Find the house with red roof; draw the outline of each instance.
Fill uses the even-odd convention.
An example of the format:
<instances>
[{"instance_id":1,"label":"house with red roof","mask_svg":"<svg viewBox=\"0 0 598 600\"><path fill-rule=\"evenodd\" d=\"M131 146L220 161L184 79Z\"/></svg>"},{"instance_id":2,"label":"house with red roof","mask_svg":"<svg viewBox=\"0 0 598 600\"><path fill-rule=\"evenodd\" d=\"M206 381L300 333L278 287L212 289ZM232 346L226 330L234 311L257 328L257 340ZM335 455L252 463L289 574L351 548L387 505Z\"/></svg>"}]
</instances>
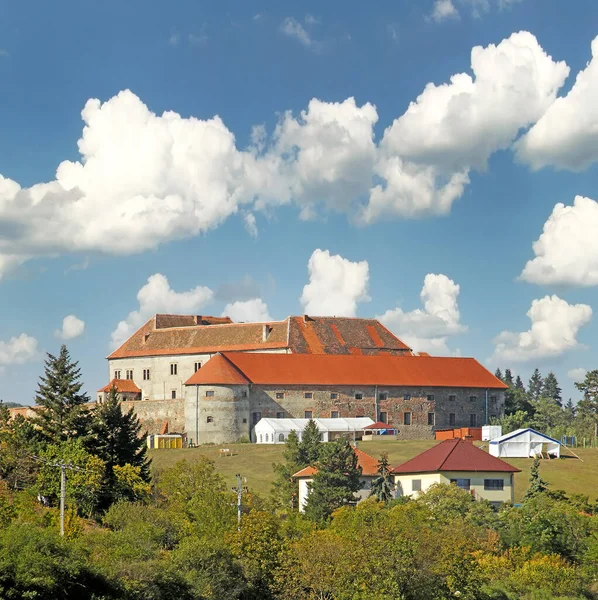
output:
<instances>
[{"instance_id":1,"label":"house with red roof","mask_svg":"<svg viewBox=\"0 0 598 600\"><path fill-rule=\"evenodd\" d=\"M355 493L356 502L360 502L370 496L372 482L378 475L379 461L375 458L367 454L358 448L353 448L357 458L357 464L361 469L361 475L360 479L361 485L360 489ZM299 510L303 512L309 496L310 485L313 481L313 477L317 472L317 468L309 465L292 476L298 481L299 491Z\"/></svg>"},{"instance_id":2,"label":"house with red roof","mask_svg":"<svg viewBox=\"0 0 598 600\"><path fill-rule=\"evenodd\" d=\"M471 442L460 439L449 439L441 442L411 459L393 468L391 472L394 476L397 496L416 496L425 491L434 484L453 484L469 492L476 498L490 501L493 505L498 506L505 502L514 502L514 475L519 469L477 447Z\"/></svg>"}]
</instances>

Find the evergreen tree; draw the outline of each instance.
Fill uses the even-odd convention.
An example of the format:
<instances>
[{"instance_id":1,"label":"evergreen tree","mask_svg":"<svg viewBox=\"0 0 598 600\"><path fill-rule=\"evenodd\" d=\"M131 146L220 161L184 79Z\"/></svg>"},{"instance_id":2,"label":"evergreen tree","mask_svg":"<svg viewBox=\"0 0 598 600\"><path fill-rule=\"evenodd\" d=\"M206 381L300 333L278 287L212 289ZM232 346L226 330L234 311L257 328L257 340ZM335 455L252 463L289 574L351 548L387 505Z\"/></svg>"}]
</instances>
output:
<instances>
[{"instance_id":1,"label":"evergreen tree","mask_svg":"<svg viewBox=\"0 0 598 600\"><path fill-rule=\"evenodd\" d=\"M529 395L532 400L537 400L542 394L544 382L539 370L536 368L533 373L529 380L528 385L528 391Z\"/></svg>"},{"instance_id":2,"label":"evergreen tree","mask_svg":"<svg viewBox=\"0 0 598 600\"><path fill-rule=\"evenodd\" d=\"M149 468L150 462L147 456L147 449L144 436L140 437L141 425L132 407L127 413L123 413L116 388L113 385L105 401L97 404L93 412L92 430L93 436L91 446L92 453L105 463L108 482L114 481L114 467L122 467L128 464L134 467L139 467L142 478L146 481L150 480Z\"/></svg>"},{"instance_id":3,"label":"evergreen tree","mask_svg":"<svg viewBox=\"0 0 598 600\"><path fill-rule=\"evenodd\" d=\"M387 453L383 453L379 462L378 471L377 469L378 475L372 482L370 496L374 497L378 500L385 503L389 502L392 498L393 494L392 493L394 484L390 469Z\"/></svg>"},{"instance_id":4,"label":"evergreen tree","mask_svg":"<svg viewBox=\"0 0 598 600\"><path fill-rule=\"evenodd\" d=\"M503 376L502 372L500 368L497 368L495 372L495 375L499 380L503 381Z\"/></svg>"},{"instance_id":5,"label":"evergreen tree","mask_svg":"<svg viewBox=\"0 0 598 600\"><path fill-rule=\"evenodd\" d=\"M576 413L576 408L571 398L569 398L564 407L565 414L567 418L568 419L572 419L575 417Z\"/></svg>"},{"instance_id":6,"label":"evergreen tree","mask_svg":"<svg viewBox=\"0 0 598 600\"><path fill-rule=\"evenodd\" d=\"M301 441L299 445L299 459L303 466L312 465L318 461L321 447L321 435L317 426L314 420L310 419L303 431Z\"/></svg>"},{"instance_id":7,"label":"evergreen tree","mask_svg":"<svg viewBox=\"0 0 598 600\"><path fill-rule=\"evenodd\" d=\"M539 471L539 466L540 462L538 458L535 458L532 465L530 472L529 486L524 495L524 502L547 490L548 484L541 477Z\"/></svg>"},{"instance_id":8,"label":"evergreen tree","mask_svg":"<svg viewBox=\"0 0 598 600\"><path fill-rule=\"evenodd\" d=\"M505 372L504 379L504 383L510 387L514 386L513 385L513 377L510 369L506 369Z\"/></svg>"},{"instance_id":9,"label":"evergreen tree","mask_svg":"<svg viewBox=\"0 0 598 600\"><path fill-rule=\"evenodd\" d=\"M523 382L520 376L518 374L515 381L515 389L522 390L524 390L524 387Z\"/></svg>"},{"instance_id":10,"label":"evergreen tree","mask_svg":"<svg viewBox=\"0 0 598 600\"><path fill-rule=\"evenodd\" d=\"M336 509L355 500L354 494L360 489L361 468L357 465L357 457L352 447L347 440L341 440L334 442L328 443L323 446L320 458L316 465L317 471L314 475L305 509L306 516L316 522L325 522Z\"/></svg>"},{"instance_id":11,"label":"evergreen tree","mask_svg":"<svg viewBox=\"0 0 598 600\"><path fill-rule=\"evenodd\" d=\"M297 433L293 430L289 434L285 443L285 448L283 454L284 462L273 464L274 471L278 474L273 486L273 496L278 505L284 508L296 509L298 506L298 486L297 482L293 477L294 474L306 466L301 460L300 443Z\"/></svg>"},{"instance_id":12,"label":"evergreen tree","mask_svg":"<svg viewBox=\"0 0 598 600\"><path fill-rule=\"evenodd\" d=\"M560 406L562 406L562 391L558 384L557 378L553 372L549 372L544 380L542 392L543 397L552 399Z\"/></svg>"},{"instance_id":13,"label":"evergreen tree","mask_svg":"<svg viewBox=\"0 0 598 600\"><path fill-rule=\"evenodd\" d=\"M80 370L77 362L73 362L65 345L62 345L58 357L48 353L45 363L45 375L41 376L35 400L38 406L37 415L33 420L47 440L56 443L80 437L84 438L89 434L90 415L85 405L90 400L82 391L83 384L80 380Z\"/></svg>"},{"instance_id":14,"label":"evergreen tree","mask_svg":"<svg viewBox=\"0 0 598 600\"><path fill-rule=\"evenodd\" d=\"M577 409L578 414L591 420L594 425L594 436L598 438L598 370L593 370L586 373L584 381L575 383L575 387L584 394L583 399L578 402Z\"/></svg>"}]
</instances>

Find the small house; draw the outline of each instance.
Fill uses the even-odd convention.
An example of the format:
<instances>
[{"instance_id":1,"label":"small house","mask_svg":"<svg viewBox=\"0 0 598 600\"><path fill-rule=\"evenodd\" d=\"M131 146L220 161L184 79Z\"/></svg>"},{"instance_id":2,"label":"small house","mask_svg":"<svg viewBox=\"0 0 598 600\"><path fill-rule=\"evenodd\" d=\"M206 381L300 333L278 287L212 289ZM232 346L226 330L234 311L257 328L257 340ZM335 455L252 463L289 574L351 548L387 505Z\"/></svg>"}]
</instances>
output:
<instances>
[{"instance_id":1,"label":"small house","mask_svg":"<svg viewBox=\"0 0 598 600\"><path fill-rule=\"evenodd\" d=\"M460 439L451 439L443 441L408 461L392 469L391 472L394 476L397 496L416 496L425 491L433 484L450 483L470 492L475 499L490 501L495 507L505 502L514 502L514 474L520 470L476 447L473 443Z\"/></svg>"},{"instance_id":2,"label":"small house","mask_svg":"<svg viewBox=\"0 0 598 600\"><path fill-rule=\"evenodd\" d=\"M98 390L98 396L97 401L101 403L105 401L108 397L112 388L115 387L120 401L132 401L141 400L141 389L130 379L113 379L108 385Z\"/></svg>"}]
</instances>

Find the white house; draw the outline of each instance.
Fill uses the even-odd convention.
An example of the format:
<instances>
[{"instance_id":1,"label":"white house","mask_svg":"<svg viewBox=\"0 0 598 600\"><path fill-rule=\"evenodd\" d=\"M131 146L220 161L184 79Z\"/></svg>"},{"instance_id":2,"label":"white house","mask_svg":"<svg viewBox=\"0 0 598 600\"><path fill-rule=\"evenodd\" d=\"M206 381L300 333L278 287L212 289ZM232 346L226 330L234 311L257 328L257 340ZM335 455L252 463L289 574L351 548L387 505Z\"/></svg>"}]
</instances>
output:
<instances>
[{"instance_id":1,"label":"white house","mask_svg":"<svg viewBox=\"0 0 598 600\"><path fill-rule=\"evenodd\" d=\"M255 435L256 443L265 443L272 444L285 443L291 431L295 431L301 440L303 430L311 419L301 418L297 419L291 418L263 418L255 425ZM343 435L355 438L362 436L364 428L374 423L370 417L358 417L356 418L321 418L313 419L316 424L324 442L331 441Z\"/></svg>"},{"instance_id":2,"label":"white house","mask_svg":"<svg viewBox=\"0 0 598 600\"><path fill-rule=\"evenodd\" d=\"M490 441L489 446L489 451L492 456L510 458L527 458L541 456L544 452L555 458L559 458L561 443L557 440L530 428L516 430Z\"/></svg>"}]
</instances>

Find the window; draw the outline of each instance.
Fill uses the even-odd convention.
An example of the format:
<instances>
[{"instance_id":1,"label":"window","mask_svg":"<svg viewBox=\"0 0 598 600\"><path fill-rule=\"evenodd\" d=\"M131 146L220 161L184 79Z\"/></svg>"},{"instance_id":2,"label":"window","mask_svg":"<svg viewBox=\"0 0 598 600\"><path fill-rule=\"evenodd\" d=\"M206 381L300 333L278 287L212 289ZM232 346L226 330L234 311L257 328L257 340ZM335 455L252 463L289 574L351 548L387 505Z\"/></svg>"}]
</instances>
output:
<instances>
[{"instance_id":1,"label":"window","mask_svg":"<svg viewBox=\"0 0 598 600\"><path fill-rule=\"evenodd\" d=\"M330 393L330 399L333 400L337 400L338 398L338 393Z\"/></svg>"},{"instance_id":2,"label":"window","mask_svg":"<svg viewBox=\"0 0 598 600\"><path fill-rule=\"evenodd\" d=\"M409 394L404 394L403 398L405 401L409 401L411 399L411 395Z\"/></svg>"},{"instance_id":3,"label":"window","mask_svg":"<svg viewBox=\"0 0 598 600\"><path fill-rule=\"evenodd\" d=\"M194 365L194 372L196 372L200 369L202 365L201 362L195 362Z\"/></svg>"},{"instance_id":4,"label":"window","mask_svg":"<svg viewBox=\"0 0 598 600\"><path fill-rule=\"evenodd\" d=\"M331 411L331 418L339 418L339 411Z\"/></svg>"},{"instance_id":5,"label":"window","mask_svg":"<svg viewBox=\"0 0 598 600\"><path fill-rule=\"evenodd\" d=\"M504 488L504 479L484 479L484 490L493 490L502 491Z\"/></svg>"},{"instance_id":6,"label":"window","mask_svg":"<svg viewBox=\"0 0 598 600\"><path fill-rule=\"evenodd\" d=\"M114 379L121 379L121 371L119 370L115 370L114 373Z\"/></svg>"},{"instance_id":7,"label":"window","mask_svg":"<svg viewBox=\"0 0 598 600\"><path fill-rule=\"evenodd\" d=\"M304 414L304 418L309 419L311 419L313 414L313 412L311 411L305 411Z\"/></svg>"},{"instance_id":8,"label":"window","mask_svg":"<svg viewBox=\"0 0 598 600\"><path fill-rule=\"evenodd\" d=\"M177 363L174 363L170 364L170 374L173 375L177 375L178 373L178 365Z\"/></svg>"},{"instance_id":9,"label":"window","mask_svg":"<svg viewBox=\"0 0 598 600\"><path fill-rule=\"evenodd\" d=\"M207 416L206 422L209 423L213 423L214 421L213 416Z\"/></svg>"},{"instance_id":10,"label":"window","mask_svg":"<svg viewBox=\"0 0 598 600\"><path fill-rule=\"evenodd\" d=\"M275 394L275 398L278 400L284 399L284 392L278 392Z\"/></svg>"},{"instance_id":11,"label":"window","mask_svg":"<svg viewBox=\"0 0 598 600\"><path fill-rule=\"evenodd\" d=\"M284 412L276 412L276 417L277 419L281 419L284 418L285 414Z\"/></svg>"},{"instance_id":12,"label":"window","mask_svg":"<svg viewBox=\"0 0 598 600\"><path fill-rule=\"evenodd\" d=\"M387 423L387 412L384 411L379 413L379 418L380 422L385 423Z\"/></svg>"},{"instance_id":13,"label":"window","mask_svg":"<svg viewBox=\"0 0 598 600\"><path fill-rule=\"evenodd\" d=\"M261 433L259 436L259 440L261 444L263 441L263 437Z\"/></svg>"},{"instance_id":14,"label":"window","mask_svg":"<svg viewBox=\"0 0 598 600\"><path fill-rule=\"evenodd\" d=\"M432 393L431 395L427 395L427 399L429 402L433 402L435 399L434 395Z\"/></svg>"},{"instance_id":15,"label":"window","mask_svg":"<svg viewBox=\"0 0 598 600\"><path fill-rule=\"evenodd\" d=\"M362 400L363 398L363 394L361 393L355 393L355 400Z\"/></svg>"},{"instance_id":16,"label":"window","mask_svg":"<svg viewBox=\"0 0 598 600\"><path fill-rule=\"evenodd\" d=\"M279 435L279 442L284 442L284 435L285 434L281 433Z\"/></svg>"},{"instance_id":17,"label":"window","mask_svg":"<svg viewBox=\"0 0 598 600\"><path fill-rule=\"evenodd\" d=\"M212 390L206 390L205 396L208 397L214 397L214 391Z\"/></svg>"},{"instance_id":18,"label":"window","mask_svg":"<svg viewBox=\"0 0 598 600\"><path fill-rule=\"evenodd\" d=\"M247 418L243 418L242 420L243 424L246 424L247 422Z\"/></svg>"},{"instance_id":19,"label":"window","mask_svg":"<svg viewBox=\"0 0 598 600\"><path fill-rule=\"evenodd\" d=\"M172 390L171 393L171 399L176 399L177 395L177 390Z\"/></svg>"},{"instance_id":20,"label":"window","mask_svg":"<svg viewBox=\"0 0 598 600\"><path fill-rule=\"evenodd\" d=\"M472 402L476 402L477 400L477 396L473 395L469 397L471 403Z\"/></svg>"},{"instance_id":21,"label":"window","mask_svg":"<svg viewBox=\"0 0 598 600\"><path fill-rule=\"evenodd\" d=\"M411 483L412 483L412 492L417 492L421 491L421 479L413 479Z\"/></svg>"},{"instance_id":22,"label":"window","mask_svg":"<svg viewBox=\"0 0 598 600\"><path fill-rule=\"evenodd\" d=\"M473 413L469 415L469 426L472 427L476 427L477 425L477 415L474 413Z\"/></svg>"},{"instance_id":23,"label":"window","mask_svg":"<svg viewBox=\"0 0 598 600\"><path fill-rule=\"evenodd\" d=\"M498 399L496 395L491 395L489 399L491 403L495 405L497 403Z\"/></svg>"},{"instance_id":24,"label":"window","mask_svg":"<svg viewBox=\"0 0 598 600\"><path fill-rule=\"evenodd\" d=\"M405 426L411 425L411 418L412 414L409 412L405 412L403 421Z\"/></svg>"},{"instance_id":25,"label":"window","mask_svg":"<svg viewBox=\"0 0 598 600\"><path fill-rule=\"evenodd\" d=\"M144 369L143 372L143 380L150 380L150 369Z\"/></svg>"},{"instance_id":26,"label":"window","mask_svg":"<svg viewBox=\"0 0 598 600\"><path fill-rule=\"evenodd\" d=\"M269 435L267 432L264 436L264 440L265 442L269 442Z\"/></svg>"},{"instance_id":27,"label":"window","mask_svg":"<svg viewBox=\"0 0 598 600\"><path fill-rule=\"evenodd\" d=\"M247 396L247 391L243 390L241 393L241 397L244 398L248 397Z\"/></svg>"},{"instance_id":28,"label":"window","mask_svg":"<svg viewBox=\"0 0 598 600\"><path fill-rule=\"evenodd\" d=\"M384 401L388 399L388 393L384 392L383 393L379 393L378 397L379 401Z\"/></svg>"},{"instance_id":29,"label":"window","mask_svg":"<svg viewBox=\"0 0 598 600\"><path fill-rule=\"evenodd\" d=\"M456 417L455 413L450 413L449 416L449 424L450 426L454 426L456 423Z\"/></svg>"},{"instance_id":30,"label":"window","mask_svg":"<svg viewBox=\"0 0 598 600\"><path fill-rule=\"evenodd\" d=\"M430 426L434 426L435 424L435 413L431 412L429 413L428 414L428 425Z\"/></svg>"},{"instance_id":31,"label":"window","mask_svg":"<svg viewBox=\"0 0 598 600\"><path fill-rule=\"evenodd\" d=\"M470 479L451 479L450 482L455 485L461 489L465 490L469 490L470 488Z\"/></svg>"},{"instance_id":32,"label":"window","mask_svg":"<svg viewBox=\"0 0 598 600\"><path fill-rule=\"evenodd\" d=\"M313 397L313 393L311 392L305 392L304 394L304 398L307 399L312 399Z\"/></svg>"},{"instance_id":33,"label":"window","mask_svg":"<svg viewBox=\"0 0 598 600\"><path fill-rule=\"evenodd\" d=\"M449 401L454 402L456 400L456 396L454 395L449 395L448 398Z\"/></svg>"},{"instance_id":34,"label":"window","mask_svg":"<svg viewBox=\"0 0 598 600\"><path fill-rule=\"evenodd\" d=\"M133 380L133 370L126 370L126 379L129 380Z\"/></svg>"}]
</instances>

